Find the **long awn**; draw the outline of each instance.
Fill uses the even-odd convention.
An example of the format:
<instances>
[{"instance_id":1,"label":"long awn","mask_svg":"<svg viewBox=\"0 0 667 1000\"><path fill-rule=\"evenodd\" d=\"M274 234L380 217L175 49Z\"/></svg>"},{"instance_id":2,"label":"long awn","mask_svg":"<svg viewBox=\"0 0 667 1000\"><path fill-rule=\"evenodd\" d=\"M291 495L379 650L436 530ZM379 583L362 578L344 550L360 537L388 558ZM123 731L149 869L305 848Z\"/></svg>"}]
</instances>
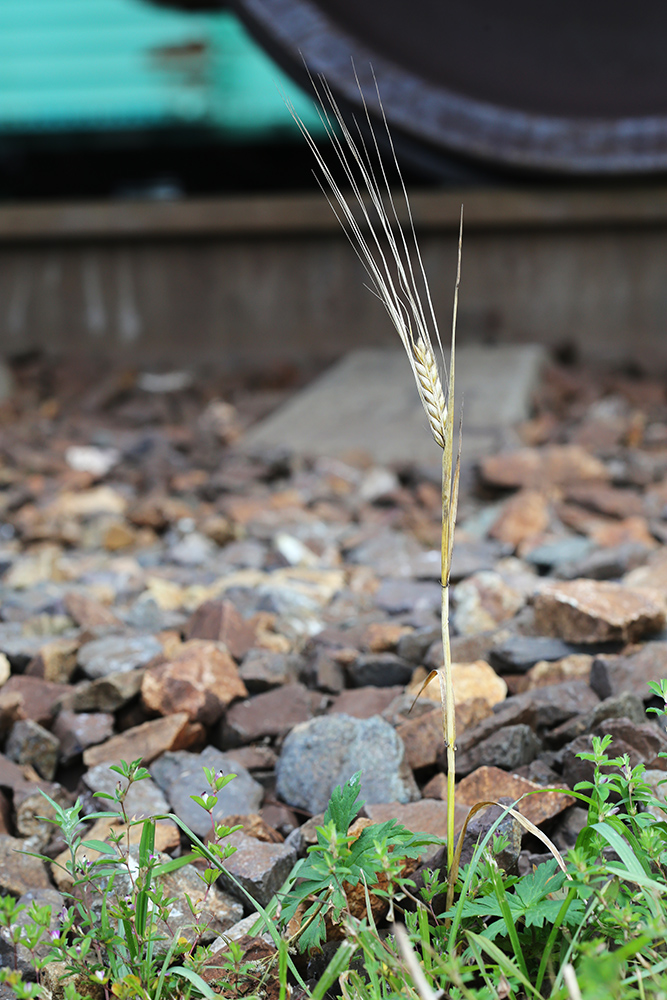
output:
<instances>
[{"instance_id":1,"label":"long awn","mask_svg":"<svg viewBox=\"0 0 667 1000\"><path fill-rule=\"evenodd\" d=\"M319 147L288 100L286 105L315 157L317 179L335 215L347 235L370 280L370 290L381 300L406 352L433 438L442 451L442 515L441 556L443 671L432 672L428 680L437 675L440 684L447 763L447 848L448 870L451 877L454 859L454 824L456 731L449 630L449 583L458 496L460 460L460 438L455 458L454 418L455 338L461 269L462 211L459 232L457 269L454 295L448 378L441 338L407 193L377 85L376 92L379 116L391 163L398 179L400 203L408 225L402 224L368 105L357 79L363 110L363 130L356 121L350 128L324 78L312 82L318 99L320 118L349 191L343 191Z\"/></svg>"}]
</instances>

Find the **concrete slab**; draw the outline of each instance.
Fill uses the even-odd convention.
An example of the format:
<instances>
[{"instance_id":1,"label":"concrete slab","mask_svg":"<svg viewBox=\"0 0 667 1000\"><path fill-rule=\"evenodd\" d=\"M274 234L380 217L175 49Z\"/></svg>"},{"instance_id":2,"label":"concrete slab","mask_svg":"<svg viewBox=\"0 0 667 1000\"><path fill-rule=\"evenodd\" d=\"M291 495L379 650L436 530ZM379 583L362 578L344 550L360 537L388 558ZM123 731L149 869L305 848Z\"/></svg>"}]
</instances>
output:
<instances>
[{"instance_id":1,"label":"concrete slab","mask_svg":"<svg viewBox=\"0 0 667 1000\"><path fill-rule=\"evenodd\" d=\"M402 350L364 349L352 352L298 394L279 410L250 430L244 440L246 450L270 447L284 447L298 454L340 457L353 449L366 451L376 463L385 464L412 462L439 463L439 450L431 436L406 357ZM537 383L546 352L536 345L479 346L463 346L457 350L456 405L464 401L463 429L465 457L477 457L495 450L504 431L529 415L531 394Z\"/></svg>"}]
</instances>

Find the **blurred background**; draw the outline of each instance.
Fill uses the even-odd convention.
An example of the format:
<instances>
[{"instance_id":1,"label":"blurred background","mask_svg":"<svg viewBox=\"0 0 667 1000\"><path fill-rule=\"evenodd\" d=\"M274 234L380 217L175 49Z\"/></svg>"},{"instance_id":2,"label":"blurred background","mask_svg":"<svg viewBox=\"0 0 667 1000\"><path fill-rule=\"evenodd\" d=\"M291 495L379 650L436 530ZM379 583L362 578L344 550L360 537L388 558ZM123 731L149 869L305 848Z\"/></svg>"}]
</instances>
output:
<instances>
[{"instance_id":1,"label":"blurred background","mask_svg":"<svg viewBox=\"0 0 667 1000\"><path fill-rule=\"evenodd\" d=\"M90 354L129 363L160 365L215 364L226 371L261 364L322 364L357 346L396 345L381 306L363 287L363 273L313 179L311 156L285 105L288 100L324 149L326 142L308 77L324 74L349 120L360 116L362 93L377 124L379 91L408 187L436 307L446 317L451 305L459 208L464 202L466 225L460 331L468 343L541 343L560 359L600 360L641 369L667 368L667 188L667 68L663 56L667 30L667 9L656 3L544 3L428 0L10 0L0 4L0 353L9 358L31 352Z\"/></svg>"}]
</instances>

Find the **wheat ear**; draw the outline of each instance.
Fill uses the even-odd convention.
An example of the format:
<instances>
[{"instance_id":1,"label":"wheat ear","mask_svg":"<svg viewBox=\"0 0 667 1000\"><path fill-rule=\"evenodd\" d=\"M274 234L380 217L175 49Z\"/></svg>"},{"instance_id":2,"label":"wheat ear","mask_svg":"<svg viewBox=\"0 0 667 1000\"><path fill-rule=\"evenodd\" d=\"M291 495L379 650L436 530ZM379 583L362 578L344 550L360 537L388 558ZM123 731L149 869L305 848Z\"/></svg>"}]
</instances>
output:
<instances>
[{"instance_id":1,"label":"wheat ear","mask_svg":"<svg viewBox=\"0 0 667 1000\"><path fill-rule=\"evenodd\" d=\"M354 134L340 111L326 80L312 83L319 100L319 115L351 192L343 193L320 149L287 99L286 104L314 155L319 172L316 178L371 281L371 289L384 305L406 351L432 435L442 450L442 629L444 666L440 677L444 740L447 754L447 844L448 872L452 872L454 849L455 722L449 631L449 580L458 494L459 458L454 459L454 350L461 263L462 214L459 235L457 277L455 286L448 383L446 396L433 343L437 343L444 373L444 353L405 186L377 87L378 108L399 184L401 202L408 218L407 233L401 224L368 107L359 85L368 141L355 121Z\"/></svg>"}]
</instances>

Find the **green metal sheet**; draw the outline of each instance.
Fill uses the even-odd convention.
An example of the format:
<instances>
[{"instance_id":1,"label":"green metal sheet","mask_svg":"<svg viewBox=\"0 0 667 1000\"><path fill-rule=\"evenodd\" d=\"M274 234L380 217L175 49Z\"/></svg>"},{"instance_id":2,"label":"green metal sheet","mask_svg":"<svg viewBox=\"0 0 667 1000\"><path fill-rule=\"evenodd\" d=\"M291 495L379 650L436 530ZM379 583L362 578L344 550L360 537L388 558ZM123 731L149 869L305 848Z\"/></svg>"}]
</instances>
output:
<instances>
[{"instance_id":1,"label":"green metal sheet","mask_svg":"<svg viewBox=\"0 0 667 1000\"><path fill-rule=\"evenodd\" d=\"M0 132L71 131L210 126L232 137L265 139L268 133L296 133L281 94L285 93L309 126L317 131L319 120L311 100L298 89L250 38L240 22L229 12L206 14L175 11L152 5L144 0L0 0Z\"/></svg>"}]
</instances>

